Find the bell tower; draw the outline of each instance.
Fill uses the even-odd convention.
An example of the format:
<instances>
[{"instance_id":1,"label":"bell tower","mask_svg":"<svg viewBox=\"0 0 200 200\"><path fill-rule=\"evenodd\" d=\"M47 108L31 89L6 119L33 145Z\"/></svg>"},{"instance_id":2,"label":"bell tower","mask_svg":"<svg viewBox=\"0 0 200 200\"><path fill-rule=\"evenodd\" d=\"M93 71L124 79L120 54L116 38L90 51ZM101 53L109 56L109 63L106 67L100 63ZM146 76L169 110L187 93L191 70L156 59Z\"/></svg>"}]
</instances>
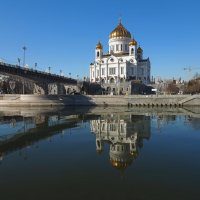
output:
<instances>
[{"instance_id":1,"label":"bell tower","mask_svg":"<svg viewBox=\"0 0 200 200\"><path fill-rule=\"evenodd\" d=\"M95 55L96 60L100 60L102 58L103 52L103 47L101 43L100 44L100 40L96 46Z\"/></svg>"},{"instance_id":2,"label":"bell tower","mask_svg":"<svg viewBox=\"0 0 200 200\"><path fill-rule=\"evenodd\" d=\"M136 40L132 39L129 43L129 56L133 56L136 57L136 54L137 44Z\"/></svg>"},{"instance_id":3,"label":"bell tower","mask_svg":"<svg viewBox=\"0 0 200 200\"><path fill-rule=\"evenodd\" d=\"M137 50L137 58L138 60L142 60L143 58L143 49L139 46Z\"/></svg>"}]
</instances>

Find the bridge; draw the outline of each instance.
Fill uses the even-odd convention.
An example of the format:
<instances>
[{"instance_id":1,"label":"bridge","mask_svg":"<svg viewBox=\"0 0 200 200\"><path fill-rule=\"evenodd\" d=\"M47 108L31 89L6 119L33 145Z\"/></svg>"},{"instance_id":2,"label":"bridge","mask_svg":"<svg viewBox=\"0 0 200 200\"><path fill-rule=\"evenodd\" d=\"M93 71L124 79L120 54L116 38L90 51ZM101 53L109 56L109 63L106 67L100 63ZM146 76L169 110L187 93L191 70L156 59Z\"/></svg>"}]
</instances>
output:
<instances>
[{"instance_id":1,"label":"bridge","mask_svg":"<svg viewBox=\"0 0 200 200\"><path fill-rule=\"evenodd\" d=\"M0 63L0 74L4 76L1 77L0 93L11 94L15 93L16 94L64 94L69 93L76 89L77 84L77 80L59 75L49 73L24 67L21 67L17 65L13 65L1 62Z\"/></svg>"}]
</instances>

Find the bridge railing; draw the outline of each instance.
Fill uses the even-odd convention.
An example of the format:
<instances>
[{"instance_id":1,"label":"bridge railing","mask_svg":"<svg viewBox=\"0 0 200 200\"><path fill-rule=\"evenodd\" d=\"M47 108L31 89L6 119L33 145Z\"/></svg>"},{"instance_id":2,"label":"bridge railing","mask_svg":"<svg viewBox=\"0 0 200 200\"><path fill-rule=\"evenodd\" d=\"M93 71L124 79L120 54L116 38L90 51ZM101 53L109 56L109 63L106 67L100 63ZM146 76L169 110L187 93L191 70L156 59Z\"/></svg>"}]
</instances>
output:
<instances>
[{"instance_id":1,"label":"bridge railing","mask_svg":"<svg viewBox=\"0 0 200 200\"><path fill-rule=\"evenodd\" d=\"M40 74L47 76L51 76L53 78L61 78L66 80L75 81L77 80L71 78L55 74L49 73L50 72L46 72L39 70L37 70L32 68L22 67L18 65L9 64L1 61L0 64L1 66L13 68L15 69L19 69L23 71L25 70L26 71L32 72Z\"/></svg>"}]
</instances>

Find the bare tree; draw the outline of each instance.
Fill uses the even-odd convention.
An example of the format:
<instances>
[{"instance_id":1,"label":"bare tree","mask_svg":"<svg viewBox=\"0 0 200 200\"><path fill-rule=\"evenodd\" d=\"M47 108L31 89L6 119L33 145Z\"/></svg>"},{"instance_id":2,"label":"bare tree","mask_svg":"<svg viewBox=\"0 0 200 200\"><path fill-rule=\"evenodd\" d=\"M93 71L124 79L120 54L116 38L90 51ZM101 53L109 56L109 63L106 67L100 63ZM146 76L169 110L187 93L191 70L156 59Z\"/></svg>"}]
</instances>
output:
<instances>
[{"instance_id":1,"label":"bare tree","mask_svg":"<svg viewBox=\"0 0 200 200\"><path fill-rule=\"evenodd\" d=\"M169 94L178 94L179 90L179 89L174 82L171 82L171 84L170 82L166 88L166 92Z\"/></svg>"},{"instance_id":2,"label":"bare tree","mask_svg":"<svg viewBox=\"0 0 200 200\"><path fill-rule=\"evenodd\" d=\"M185 88L184 93L191 94L200 93L200 78L195 78L197 79L190 80L187 84Z\"/></svg>"}]
</instances>

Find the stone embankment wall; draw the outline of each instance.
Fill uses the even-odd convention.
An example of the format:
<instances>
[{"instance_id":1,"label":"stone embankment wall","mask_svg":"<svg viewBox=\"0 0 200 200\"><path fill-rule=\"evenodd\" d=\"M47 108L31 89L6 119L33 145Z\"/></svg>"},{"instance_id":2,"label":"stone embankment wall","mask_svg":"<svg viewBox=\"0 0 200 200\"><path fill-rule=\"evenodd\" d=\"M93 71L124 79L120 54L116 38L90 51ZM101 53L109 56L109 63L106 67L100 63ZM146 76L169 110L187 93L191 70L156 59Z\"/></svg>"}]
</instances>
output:
<instances>
[{"instance_id":1,"label":"stone embankment wall","mask_svg":"<svg viewBox=\"0 0 200 200\"><path fill-rule=\"evenodd\" d=\"M178 107L185 106L200 106L200 95L147 95L149 96L143 95L132 95L122 96L112 95L114 96L108 95L0 95L0 106L88 106L92 105L105 106L162 106L180 106Z\"/></svg>"}]
</instances>

